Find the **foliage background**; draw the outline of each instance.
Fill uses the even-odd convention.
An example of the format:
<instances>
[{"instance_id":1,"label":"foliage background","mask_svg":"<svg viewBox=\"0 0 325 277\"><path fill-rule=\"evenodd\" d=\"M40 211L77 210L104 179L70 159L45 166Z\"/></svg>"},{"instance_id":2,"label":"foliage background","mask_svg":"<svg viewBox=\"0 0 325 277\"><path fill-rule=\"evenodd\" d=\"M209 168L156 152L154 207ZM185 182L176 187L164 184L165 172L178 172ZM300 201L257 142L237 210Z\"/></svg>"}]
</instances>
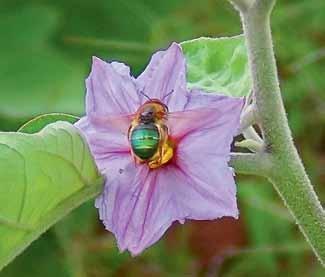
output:
<instances>
[{"instance_id":1,"label":"foliage background","mask_svg":"<svg viewBox=\"0 0 325 277\"><path fill-rule=\"evenodd\" d=\"M15 131L22 123L36 115L48 112L64 112L83 115L84 80L89 71L91 56L95 55L108 60L119 60L131 65L134 74L138 74L145 66L152 52L159 48L164 48L172 41L181 41L202 36L228 36L240 34L241 29L238 15L226 0L167 0L163 1L135 0L52 1L48 0L2 0L0 4L0 131ZM71 276L75 277L130 276L324 276L325 272L317 262L289 214L271 185L262 179L240 176L238 180L238 192L241 216L239 221L226 218L212 222L190 222L172 227L160 242L139 257L133 259L126 253L120 254L111 235L106 232L98 220L96 211L91 202L86 204L52 228L3 271L0 276ZM290 123L297 146L322 203L325 201L325 79L325 2L320 0L301 1L283 0L278 2L272 17L274 41L283 95Z\"/></svg>"}]
</instances>

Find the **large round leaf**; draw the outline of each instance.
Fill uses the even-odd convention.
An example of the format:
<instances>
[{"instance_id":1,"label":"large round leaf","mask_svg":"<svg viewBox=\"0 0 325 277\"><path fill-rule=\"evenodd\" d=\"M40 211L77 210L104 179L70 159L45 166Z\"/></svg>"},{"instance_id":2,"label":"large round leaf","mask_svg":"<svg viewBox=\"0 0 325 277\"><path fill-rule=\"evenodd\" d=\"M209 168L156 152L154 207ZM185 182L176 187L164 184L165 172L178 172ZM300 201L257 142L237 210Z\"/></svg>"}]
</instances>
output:
<instances>
[{"instance_id":1,"label":"large round leaf","mask_svg":"<svg viewBox=\"0 0 325 277\"><path fill-rule=\"evenodd\" d=\"M34 134L12 133L0 132L0 253L0 269L24 249L43 232L61 218L82 203L100 193L103 182L85 140L74 126L66 122L57 122L47 126L39 132Z\"/></svg>"},{"instance_id":2,"label":"large round leaf","mask_svg":"<svg viewBox=\"0 0 325 277\"><path fill-rule=\"evenodd\" d=\"M48 124L53 123L57 121L64 121L72 123L72 124L76 122L79 118L75 116L69 114L59 113L49 113L51 114L46 114L38 116L30 120L21 126L18 130L18 132L27 133L31 133L29 134L35 133L39 131L48 125Z\"/></svg>"}]
</instances>

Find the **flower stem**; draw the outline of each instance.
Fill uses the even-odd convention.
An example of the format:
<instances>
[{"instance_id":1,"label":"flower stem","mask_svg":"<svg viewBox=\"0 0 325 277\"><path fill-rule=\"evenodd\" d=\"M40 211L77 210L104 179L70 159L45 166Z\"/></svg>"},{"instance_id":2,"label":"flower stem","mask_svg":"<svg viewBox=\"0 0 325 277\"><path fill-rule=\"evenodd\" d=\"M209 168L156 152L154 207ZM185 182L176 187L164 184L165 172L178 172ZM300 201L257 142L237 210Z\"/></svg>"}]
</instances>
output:
<instances>
[{"instance_id":1,"label":"flower stem","mask_svg":"<svg viewBox=\"0 0 325 277\"><path fill-rule=\"evenodd\" d=\"M268 156L268 154L264 153L258 153L254 154L250 153L231 153L231 158L229 163L230 167L234 168L235 172L238 173L255 175L267 177L268 176L271 169L271 162Z\"/></svg>"},{"instance_id":2,"label":"flower stem","mask_svg":"<svg viewBox=\"0 0 325 277\"><path fill-rule=\"evenodd\" d=\"M315 253L323 265L325 264L325 213L315 193L306 173L292 140L292 138L284 108L280 91L276 65L272 43L270 24L270 14L274 5L275 1L269 0L260 0L250 1L250 5L246 5L247 1L232 1L240 12L248 51L249 64L251 71L255 98L266 147L272 158L272 169L269 173L268 178L274 185L295 219L305 237L312 247Z\"/></svg>"}]
</instances>

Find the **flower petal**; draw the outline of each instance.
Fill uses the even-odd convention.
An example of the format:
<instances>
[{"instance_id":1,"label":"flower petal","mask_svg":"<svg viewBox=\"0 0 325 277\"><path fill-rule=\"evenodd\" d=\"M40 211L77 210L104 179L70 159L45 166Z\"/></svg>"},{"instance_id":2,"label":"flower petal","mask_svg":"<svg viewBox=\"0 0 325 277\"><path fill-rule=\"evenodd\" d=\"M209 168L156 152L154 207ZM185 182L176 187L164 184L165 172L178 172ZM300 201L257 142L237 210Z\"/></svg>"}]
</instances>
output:
<instances>
[{"instance_id":1,"label":"flower petal","mask_svg":"<svg viewBox=\"0 0 325 277\"><path fill-rule=\"evenodd\" d=\"M152 99L159 99L167 105L170 111L179 111L183 109L187 102L188 94L186 87L186 70L185 59L182 53L181 47L176 43L174 43L165 51L159 51L153 55L149 64L145 70L136 80L138 89Z\"/></svg>"},{"instance_id":2,"label":"flower petal","mask_svg":"<svg viewBox=\"0 0 325 277\"><path fill-rule=\"evenodd\" d=\"M87 92L86 103L86 113L94 113L103 116L111 114L127 114L134 113L140 105L140 98L137 92L133 78L129 74L129 69L124 65L120 63L112 63L114 64L107 63L98 58L93 57L92 71L86 81Z\"/></svg>"},{"instance_id":3,"label":"flower petal","mask_svg":"<svg viewBox=\"0 0 325 277\"><path fill-rule=\"evenodd\" d=\"M129 124L126 117L105 117L105 119L94 117L89 116L81 118L77 123L76 121L75 126L81 130L85 136L90 147L90 149L96 161L98 167L100 171L105 171L109 166L109 162L112 160L117 159L121 156L126 155L130 156L129 142L125 133L125 128L128 128Z\"/></svg>"},{"instance_id":4,"label":"flower petal","mask_svg":"<svg viewBox=\"0 0 325 277\"><path fill-rule=\"evenodd\" d=\"M110 63L112 67L113 67L116 72L123 76L130 76L133 80L135 79L131 76L130 72L130 68L126 64L119 62L114 61Z\"/></svg>"},{"instance_id":5,"label":"flower petal","mask_svg":"<svg viewBox=\"0 0 325 277\"><path fill-rule=\"evenodd\" d=\"M228 166L230 147L239 125L239 119L243 104L243 100L238 98L232 98L226 97L212 104L204 103L210 108L204 109L196 109L183 112L183 122L181 123L174 117L171 118L171 126L173 126L173 121L175 120L174 124L173 135L178 140L177 155L175 158L176 163L180 170L192 180L196 185L196 189L206 191L206 198L221 196L223 201L219 200L217 209L226 215L235 217L239 216L236 204L236 190L233 175L233 171ZM188 124L184 123L188 119Z\"/></svg>"},{"instance_id":6,"label":"flower petal","mask_svg":"<svg viewBox=\"0 0 325 277\"><path fill-rule=\"evenodd\" d=\"M205 93L202 98L201 95L192 97L191 95L186 106L186 110L182 112L173 112L168 115L168 124L171 135L178 140L180 140L188 134L192 134L193 137L205 134L211 135L212 141L210 142L222 149L228 150L229 148L224 143L220 145L219 139L230 144L239 126L239 118L245 101L241 98L236 98L216 95L212 95ZM201 140L198 140L195 145L201 147ZM228 135L226 140L226 134Z\"/></svg>"},{"instance_id":7,"label":"flower petal","mask_svg":"<svg viewBox=\"0 0 325 277\"><path fill-rule=\"evenodd\" d=\"M103 194L96 200L96 207L99 207L100 217L107 229L111 231L115 234L120 250L123 251L127 249L134 255L138 254L158 240L170 225L174 221L178 219L177 208L177 203L173 201L173 186L176 185L172 180L164 179L165 174L154 170L149 170L147 166L137 166L131 161L120 176L113 178L108 177L109 179L106 184Z\"/></svg>"},{"instance_id":8,"label":"flower petal","mask_svg":"<svg viewBox=\"0 0 325 277\"><path fill-rule=\"evenodd\" d=\"M141 235L145 223L143 219L145 212L143 209L146 205L150 183L148 176L149 170L147 166L137 165L130 159L125 159L125 167L122 169L118 169L121 174L117 174L117 168L107 176L105 187L103 192L96 201L96 206L99 210L100 218L107 229L115 234L119 248L122 251L128 249L132 252L132 245L135 244Z\"/></svg>"},{"instance_id":9,"label":"flower petal","mask_svg":"<svg viewBox=\"0 0 325 277\"><path fill-rule=\"evenodd\" d=\"M189 94L189 99L186 105L185 110L190 110L200 108L216 108L220 109L225 108L226 111L228 109L228 105L231 105L231 103L239 103L244 101L243 98L225 96L225 95L214 93L208 93L198 89L192 89Z\"/></svg>"},{"instance_id":10,"label":"flower petal","mask_svg":"<svg viewBox=\"0 0 325 277\"><path fill-rule=\"evenodd\" d=\"M114 178L108 177L104 192L96 201L96 207L99 208L100 217L107 229L114 233L121 251L128 249L133 255L137 255L160 239L163 234L174 221L178 221L184 224L184 219L213 219L225 216L238 216L234 191L230 196L225 195L225 190L229 195L227 186L221 191L215 183L215 179L209 178L210 174L206 173L203 175L209 179L198 179L196 175L190 176L178 167L170 165L159 170L150 170L145 166L136 166L131 161L120 176ZM221 171L217 179L220 180L220 176L225 176L224 172ZM233 181L228 186L233 187ZM218 167L213 169L217 171Z\"/></svg>"}]
</instances>

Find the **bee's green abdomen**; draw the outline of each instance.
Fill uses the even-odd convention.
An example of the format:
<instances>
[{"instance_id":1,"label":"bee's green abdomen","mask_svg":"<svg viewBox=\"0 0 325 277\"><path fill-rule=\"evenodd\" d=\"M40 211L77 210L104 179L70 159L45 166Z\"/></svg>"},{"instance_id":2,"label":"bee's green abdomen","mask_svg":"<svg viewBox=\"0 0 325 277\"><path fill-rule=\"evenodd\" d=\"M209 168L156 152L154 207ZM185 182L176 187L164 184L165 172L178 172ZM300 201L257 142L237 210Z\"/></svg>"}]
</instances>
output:
<instances>
[{"instance_id":1,"label":"bee's green abdomen","mask_svg":"<svg viewBox=\"0 0 325 277\"><path fill-rule=\"evenodd\" d=\"M159 132L157 128L154 124L140 124L133 129L130 137L132 149L135 155L144 160L150 159L156 152L158 147L159 141Z\"/></svg>"}]
</instances>

